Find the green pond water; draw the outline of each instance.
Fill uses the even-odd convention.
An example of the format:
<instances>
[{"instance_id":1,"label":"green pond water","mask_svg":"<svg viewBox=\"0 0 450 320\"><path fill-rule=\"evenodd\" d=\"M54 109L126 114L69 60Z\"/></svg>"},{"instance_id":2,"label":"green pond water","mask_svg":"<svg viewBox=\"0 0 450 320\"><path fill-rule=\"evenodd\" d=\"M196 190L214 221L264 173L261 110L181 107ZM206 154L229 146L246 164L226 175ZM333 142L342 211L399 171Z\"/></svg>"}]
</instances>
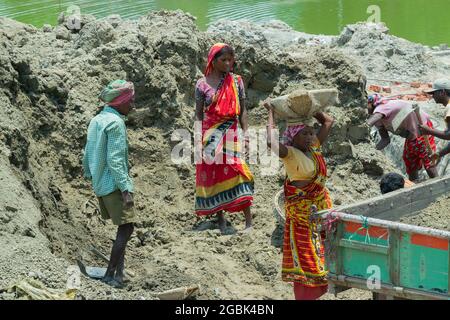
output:
<instances>
[{"instance_id":1,"label":"green pond water","mask_svg":"<svg viewBox=\"0 0 450 320\"><path fill-rule=\"evenodd\" d=\"M58 13L67 10L70 5L77 5L80 9L81 13L104 17L111 14L119 14L124 18L136 18L143 15L152 10L167 9L173 10L180 9L190 13L198 18L197 22L200 29L205 30L209 24L221 18L226 18L234 20L245 19L258 22L262 22L276 19L284 21L296 30L309 33L334 35L339 34L344 26L351 23L379 19L389 27L392 34L405 38L411 41L429 45L450 44L450 0L259 0L155 0L151 1L135 0L98 0L94 1L84 0L0 0L0 16L5 16L40 27L44 24L56 24Z\"/></svg>"}]
</instances>

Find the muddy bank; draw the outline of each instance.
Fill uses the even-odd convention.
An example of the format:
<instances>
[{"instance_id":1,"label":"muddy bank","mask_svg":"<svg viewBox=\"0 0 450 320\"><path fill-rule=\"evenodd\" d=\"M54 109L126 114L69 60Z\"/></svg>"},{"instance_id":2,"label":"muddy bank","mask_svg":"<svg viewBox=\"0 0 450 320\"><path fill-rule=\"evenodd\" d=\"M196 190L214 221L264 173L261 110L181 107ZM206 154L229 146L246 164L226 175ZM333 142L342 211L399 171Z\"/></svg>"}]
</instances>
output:
<instances>
[{"instance_id":1,"label":"muddy bank","mask_svg":"<svg viewBox=\"0 0 450 320\"><path fill-rule=\"evenodd\" d=\"M127 266L135 275L124 290L112 289L98 282L82 277L79 299L155 299L158 292L182 286L201 285L197 299L292 299L292 287L281 281L281 228L277 225L272 213L272 197L282 185L283 171L273 176L263 176L260 165L250 165L256 179L255 204L253 208L255 231L248 235L238 234L244 223L242 215L228 216L231 235L220 236L214 218L196 218L193 213L195 170L194 165L175 165L170 159L172 131L179 128L191 129L194 112L194 84L202 74L208 49L214 42L227 41L236 48L238 62L237 72L245 78L252 128L263 128L266 112L258 107L259 101L267 97L286 93L300 87L308 89L334 87L339 89L341 104L330 109L337 122L325 151L329 169L329 187L336 204L347 203L378 194L378 181L384 173L400 170L385 154L375 150L364 121L365 89L367 71L356 55L350 55L337 45L334 38L301 35L293 42L287 27L279 22L261 27L253 24L224 26L225 33L217 25L206 32L198 31L193 17L182 13L162 11L145 16L136 21L124 20L117 16L99 20L84 15L81 30L69 30L63 16L58 26L39 29L0 17L0 110L4 116L0 120L0 142L4 192L0 193L1 243L9 243L0 250L0 288L26 277L35 277L51 288L64 289L67 281L66 269L80 254L90 265L105 265L100 259L84 250L92 243L108 255L115 229L111 224L102 222L95 210L96 199L88 182L81 178L81 160L87 126L99 106L97 94L112 78L125 78L135 83L137 111L128 119L130 145L131 171L136 187L136 207L140 221L127 251ZM277 31L283 32L285 37L276 37ZM352 37L360 37L358 28ZM427 76L422 69L414 72ZM350 40L341 46L353 44Z\"/></svg>"}]
</instances>

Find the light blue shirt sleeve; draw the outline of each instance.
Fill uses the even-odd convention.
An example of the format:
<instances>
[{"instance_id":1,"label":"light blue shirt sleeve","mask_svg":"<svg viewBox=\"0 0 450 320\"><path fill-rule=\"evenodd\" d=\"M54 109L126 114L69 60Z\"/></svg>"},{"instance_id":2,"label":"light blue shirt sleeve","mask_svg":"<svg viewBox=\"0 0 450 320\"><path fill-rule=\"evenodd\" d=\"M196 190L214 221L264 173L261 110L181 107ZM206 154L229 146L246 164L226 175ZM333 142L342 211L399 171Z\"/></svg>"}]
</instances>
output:
<instances>
[{"instance_id":1,"label":"light blue shirt sleeve","mask_svg":"<svg viewBox=\"0 0 450 320\"><path fill-rule=\"evenodd\" d=\"M83 158L83 174L85 178L90 180L92 179L92 175L89 168L88 156L88 152L87 143L86 145Z\"/></svg>"},{"instance_id":2,"label":"light blue shirt sleeve","mask_svg":"<svg viewBox=\"0 0 450 320\"><path fill-rule=\"evenodd\" d=\"M124 191L133 192L133 186L130 178L128 174L128 149L126 131L126 127L118 122L112 122L106 130L107 134L107 165L116 184L120 191Z\"/></svg>"}]
</instances>

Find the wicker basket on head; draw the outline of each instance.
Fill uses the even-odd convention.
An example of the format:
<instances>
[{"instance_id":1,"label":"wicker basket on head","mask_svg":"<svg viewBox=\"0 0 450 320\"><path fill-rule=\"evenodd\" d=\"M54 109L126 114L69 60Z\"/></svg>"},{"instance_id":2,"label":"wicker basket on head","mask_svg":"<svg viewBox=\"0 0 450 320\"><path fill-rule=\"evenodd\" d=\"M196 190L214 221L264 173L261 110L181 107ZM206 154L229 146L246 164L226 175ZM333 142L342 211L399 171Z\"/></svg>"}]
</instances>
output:
<instances>
[{"instance_id":1,"label":"wicker basket on head","mask_svg":"<svg viewBox=\"0 0 450 320\"><path fill-rule=\"evenodd\" d=\"M292 93L275 98L271 100L274 110L278 117L287 121L288 125L299 123L311 124L315 122L313 116L316 112L324 111L328 107L339 103L338 96L338 90L334 88L332 89L306 90L301 89L293 91Z\"/></svg>"}]
</instances>

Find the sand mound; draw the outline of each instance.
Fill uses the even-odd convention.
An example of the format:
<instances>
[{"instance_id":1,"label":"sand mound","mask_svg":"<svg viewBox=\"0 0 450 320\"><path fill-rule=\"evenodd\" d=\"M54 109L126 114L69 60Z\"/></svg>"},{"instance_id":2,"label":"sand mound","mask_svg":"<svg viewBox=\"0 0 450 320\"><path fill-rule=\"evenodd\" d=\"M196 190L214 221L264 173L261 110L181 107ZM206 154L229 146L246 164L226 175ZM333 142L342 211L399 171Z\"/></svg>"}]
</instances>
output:
<instances>
[{"instance_id":1,"label":"sand mound","mask_svg":"<svg viewBox=\"0 0 450 320\"><path fill-rule=\"evenodd\" d=\"M402 218L401 222L414 225L442 230L450 231L450 196L443 196L437 200L417 215Z\"/></svg>"}]
</instances>

